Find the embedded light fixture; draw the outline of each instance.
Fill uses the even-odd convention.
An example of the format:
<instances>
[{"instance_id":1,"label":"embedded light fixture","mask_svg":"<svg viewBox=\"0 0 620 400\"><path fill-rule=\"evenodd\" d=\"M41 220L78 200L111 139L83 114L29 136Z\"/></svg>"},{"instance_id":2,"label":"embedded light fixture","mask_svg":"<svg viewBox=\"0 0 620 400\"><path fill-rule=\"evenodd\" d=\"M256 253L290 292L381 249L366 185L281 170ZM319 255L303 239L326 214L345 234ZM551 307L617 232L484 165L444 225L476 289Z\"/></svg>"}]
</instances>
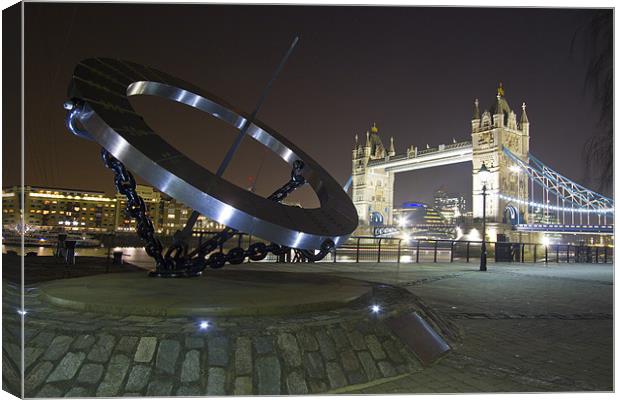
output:
<instances>
[{"instance_id":1,"label":"embedded light fixture","mask_svg":"<svg viewBox=\"0 0 620 400\"><path fill-rule=\"evenodd\" d=\"M199 329L205 331L203 330L207 330L210 326L209 322L207 321L201 321L199 324Z\"/></svg>"},{"instance_id":2,"label":"embedded light fixture","mask_svg":"<svg viewBox=\"0 0 620 400\"><path fill-rule=\"evenodd\" d=\"M370 309L373 314L377 314L381 311L381 307L377 304L374 304L370 306Z\"/></svg>"}]
</instances>

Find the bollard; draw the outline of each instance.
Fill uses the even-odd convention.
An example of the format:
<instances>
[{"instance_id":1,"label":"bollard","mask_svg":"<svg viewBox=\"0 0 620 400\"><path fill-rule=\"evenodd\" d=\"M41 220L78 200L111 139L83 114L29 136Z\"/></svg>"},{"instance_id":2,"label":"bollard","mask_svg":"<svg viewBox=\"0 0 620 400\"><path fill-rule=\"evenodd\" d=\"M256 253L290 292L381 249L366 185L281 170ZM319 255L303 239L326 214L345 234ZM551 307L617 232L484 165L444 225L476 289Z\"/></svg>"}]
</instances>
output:
<instances>
[{"instance_id":1,"label":"bollard","mask_svg":"<svg viewBox=\"0 0 620 400\"><path fill-rule=\"evenodd\" d=\"M571 262L570 261L570 245L567 245L567 254L566 252L567 258L567 263Z\"/></svg>"},{"instance_id":2,"label":"bollard","mask_svg":"<svg viewBox=\"0 0 620 400\"><path fill-rule=\"evenodd\" d=\"M399 239L398 243L397 258L397 264L400 264L401 246L401 241L403 240Z\"/></svg>"},{"instance_id":3,"label":"bollard","mask_svg":"<svg viewBox=\"0 0 620 400\"><path fill-rule=\"evenodd\" d=\"M379 239L378 246L377 263L380 263L381 257L381 243L382 239L380 237Z\"/></svg>"},{"instance_id":4,"label":"bollard","mask_svg":"<svg viewBox=\"0 0 620 400\"><path fill-rule=\"evenodd\" d=\"M537 244L534 244L533 257L533 262L536 263L537 261Z\"/></svg>"},{"instance_id":5,"label":"bollard","mask_svg":"<svg viewBox=\"0 0 620 400\"><path fill-rule=\"evenodd\" d=\"M466 251L466 262L469 263L470 257L470 242L467 242Z\"/></svg>"},{"instance_id":6,"label":"bollard","mask_svg":"<svg viewBox=\"0 0 620 400\"><path fill-rule=\"evenodd\" d=\"M360 246L360 239L358 236L357 240L356 255L356 263L359 263Z\"/></svg>"},{"instance_id":7,"label":"bollard","mask_svg":"<svg viewBox=\"0 0 620 400\"><path fill-rule=\"evenodd\" d=\"M434 261L432 262L436 263L437 261L437 253L438 241L436 240L434 244Z\"/></svg>"},{"instance_id":8,"label":"bollard","mask_svg":"<svg viewBox=\"0 0 620 400\"><path fill-rule=\"evenodd\" d=\"M452 264L454 257L453 258L454 253L454 241L451 241L450 259L450 261Z\"/></svg>"},{"instance_id":9,"label":"bollard","mask_svg":"<svg viewBox=\"0 0 620 400\"><path fill-rule=\"evenodd\" d=\"M559 245L556 245L556 263L559 263Z\"/></svg>"},{"instance_id":10,"label":"bollard","mask_svg":"<svg viewBox=\"0 0 620 400\"><path fill-rule=\"evenodd\" d=\"M521 263L524 263L525 261L525 255L524 257L525 251L525 244L522 244L521 247Z\"/></svg>"},{"instance_id":11,"label":"bollard","mask_svg":"<svg viewBox=\"0 0 620 400\"><path fill-rule=\"evenodd\" d=\"M113 254L113 264L115 265L119 265L123 264L123 258L122 260L123 254L123 252L121 251L115 251Z\"/></svg>"},{"instance_id":12,"label":"bollard","mask_svg":"<svg viewBox=\"0 0 620 400\"><path fill-rule=\"evenodd\" d=\"M608 246L604 247L604 263L607 263L608 255L608 247L606 247Z\"/></svg>"},{"instance_id":13,"label":"bollard","mask_svg":"<svg viewBox=\"0 0 620 400\"><path fill-rule=\"evenodd\" d=\"M548 264L548 247L549 246L545 245L545 264Z\"/></svg>"},{"instance_id":14,"label":"bollard","mask_svg":"<svg viewBox=\"0 0 620 400\"><path fill-rule=\"evenodd\" d=\"M420 244L420 242L421 241L417 240L416 253L416 263L419 263Z\"/></svg>"}]
</instances>

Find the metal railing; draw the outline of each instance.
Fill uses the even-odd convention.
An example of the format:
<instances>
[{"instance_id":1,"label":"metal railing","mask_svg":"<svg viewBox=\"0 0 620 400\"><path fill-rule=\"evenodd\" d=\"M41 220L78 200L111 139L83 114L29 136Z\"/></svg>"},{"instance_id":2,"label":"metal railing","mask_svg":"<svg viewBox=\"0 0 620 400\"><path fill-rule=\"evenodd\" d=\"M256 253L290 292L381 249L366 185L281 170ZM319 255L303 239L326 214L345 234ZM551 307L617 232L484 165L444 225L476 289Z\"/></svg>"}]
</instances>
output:
<instances>
[{"instance_id":1,"label":"metal railing","mask_svg":"<svg viewBox=\"0 0 620 400\"><path fill-rule=\"evenodd\" d=\"M377 263L435 263L458 262L475 263L480 261L481 241L470 241L443 239L415 239L407 241L400 238L365 236L353 236L323 259L322 262ZM534 243L486 242L489 261L524 263L614 263L614 248L610 246L596 246L565 244L554 244L546 245ZM219 249L227 251L235 247L248 248L252 243L264 240L239 231ZM191 248L198 246L219 231L202 231L194 230L189 244ZM263 261L274 262L290 260L290 257L278 257L270 253ZM172 239L163 237L164 246ZM115 240L109 245L114 246L119 242Z\"/></svg>"},{"instance_id":2,"label":"metal railing","mask_svg":"<svg viewBox=\"0 0 620 400\"><path fill-rule=\"evenodd\" d=\"M352 237L345 243L335 250L332 262L403 262L415 263L426 262L476 262L480 259L482 241L469 241L442 239L416 239L408 241L397 238ZM612 246L595 246L564 244L554 244L546 245L534 243L486 242L488 259L499 262L538 263L564 262L595 263L613 263L614 251Z\"/></svg>"}]
</instances>

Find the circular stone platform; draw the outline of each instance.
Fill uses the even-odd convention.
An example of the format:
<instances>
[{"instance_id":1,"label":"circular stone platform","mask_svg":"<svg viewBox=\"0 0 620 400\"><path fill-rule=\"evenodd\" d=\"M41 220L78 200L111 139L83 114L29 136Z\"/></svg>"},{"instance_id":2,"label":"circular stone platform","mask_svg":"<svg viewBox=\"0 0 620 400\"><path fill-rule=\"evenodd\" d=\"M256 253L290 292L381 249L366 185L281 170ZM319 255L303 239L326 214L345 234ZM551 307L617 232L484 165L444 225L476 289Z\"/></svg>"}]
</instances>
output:
<instances>
[{"instance_id":1,"label":"circular stone platform","mask_svg":"<svg viewBox=\"0 0 620 400\"><path fill-rule=\"evenodd\" d=\"M183 279L172 279L150 278L144 273L107 274L80 278L59 280L40 285L41 298L55 305L72 309L122 315L177 316L240 316L286 314L313 311L320 311L338 308L371 293L373 287L365 282L343 278L314 274L265 271L247 271L222 270L211 272L202 277Z\"/></svg>"}]
</instances>

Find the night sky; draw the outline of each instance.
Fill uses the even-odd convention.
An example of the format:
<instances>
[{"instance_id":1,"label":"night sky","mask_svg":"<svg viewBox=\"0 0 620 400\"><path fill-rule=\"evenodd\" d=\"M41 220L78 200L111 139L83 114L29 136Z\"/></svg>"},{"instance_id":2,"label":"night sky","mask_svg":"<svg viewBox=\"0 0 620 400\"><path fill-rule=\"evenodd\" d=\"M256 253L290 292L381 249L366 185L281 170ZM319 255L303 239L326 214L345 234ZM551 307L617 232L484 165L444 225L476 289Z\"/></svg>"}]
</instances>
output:
<instances>
[{"instance_id":1,"label":"night sky","mask_svg":"<svg viewBox=\"0 0 620 400\"><path fill-rule=\"evenodd\" d=\"M403 153L408 145L431 146L469 138L473 99L479 97L483 110L491 107L499 80L503 82L509 104L520 113L520 105L525 100L531 125L531 152L557 171L581 183L587 183L581 151L586 139L595 132L598 113L584 87L586 63L579 45L571 52L573 34L593 15L591 10L543 9L421 8L270 6L62 4L26 3L25 56L26 184L113 191L112 173L101 164L98 145L72 136L65 130L63 104L74 65L84 58L101 56L125 59L155 67L206 89L249 113L254 109L260 93L295 35L300 34L300 42L274 86L258 118L296 143L326 168L342 184L351 173L351 153L356 133L361 139L374 121L386 146L394 135L397 153ZM215 171L236 131L211 118L191 109L159 99L133 98L132 103L153 129L190 157ZM408 200L431 201L435 189L464 193L471 202L471 165L466 163L397 175L395 205ZM267 195L289 179L289 167L248 138L225 176L239 185L248 186L248 177L258 175L257 193ZM3 186L19 184L19 174L14 153L4 150ZM5 122L4 149L19 143L19 128ZM294 196L308 206L317 204L307 188ZM20 88L15 84L5 85L5 91Z\"/></svg>"}]
</instances>

